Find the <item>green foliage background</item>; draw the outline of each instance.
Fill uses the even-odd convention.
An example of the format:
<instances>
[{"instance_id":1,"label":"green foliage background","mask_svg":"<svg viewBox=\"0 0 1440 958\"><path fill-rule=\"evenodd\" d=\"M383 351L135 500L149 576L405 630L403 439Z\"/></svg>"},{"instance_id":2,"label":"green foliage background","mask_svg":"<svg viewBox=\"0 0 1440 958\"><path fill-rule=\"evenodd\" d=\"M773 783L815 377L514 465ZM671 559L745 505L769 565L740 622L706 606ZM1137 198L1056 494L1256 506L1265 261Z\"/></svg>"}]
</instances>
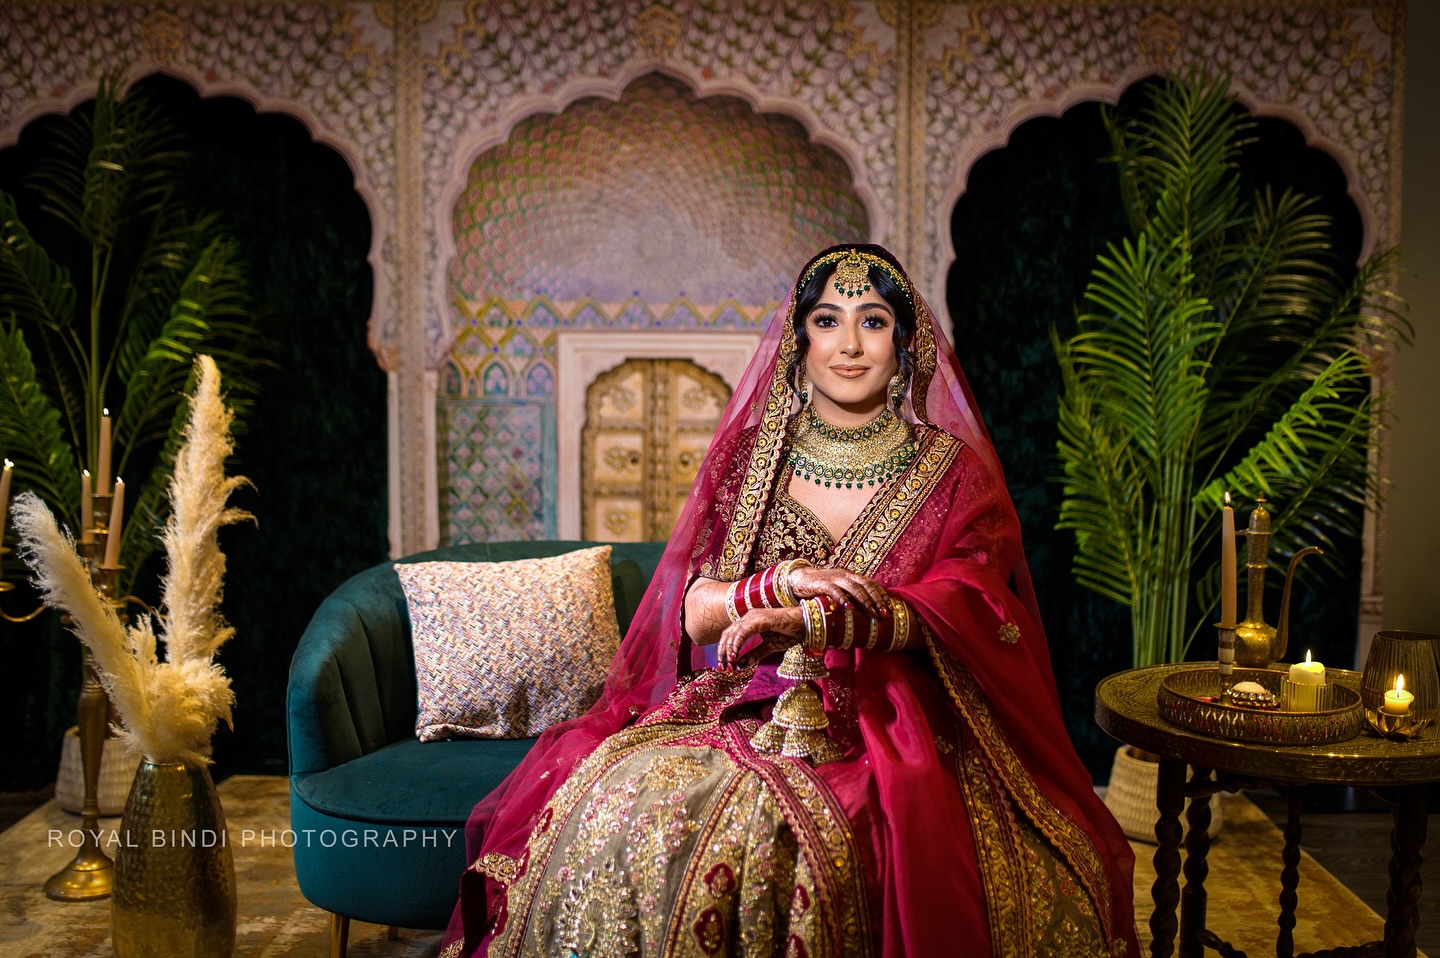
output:
<instances>
[{"instance_id":1,"label":"green foliage background","mask_svg":"<svg viewBox=\"0 0 1440 958\"><path fill-rule=\"evenodd\" d=\"M179 189L193 206L217 211L235 230L250 270L252 302L266 311L267 331L277 344L273 366L257 373L258 394L231 470L251 477L256 489L239 492L235 503L257 514L260 525L232 527L221 535L229 561L224 608L238 635L220 654L236 690L235 733L222 728L216 737L216 778L237 771L284 773L286 765L284 722L285 677L294 646L319 601L347 576L386 557L385 380L364 340L371 304L369 215L353 187L353 175L340 155L314 141L300 122L277 114L257 115L250 105L230 97L202 101L191 88L167 77L151 77L142 84L177 113L193 156ZM0 640L13 666L0 671L0 726L11 730L0 770L0 789L35 788L54 778L62 732L73 722L79 672L79 644L48 615L25 627L0 623ZM0 152L0 184L25 207L36 199L22 184L45 140L50 117L29 124L17 146ZM137 577L136 593L153 595L154 562ZM30 603L18 590L4 601L12 612Z\"/></svg>"},{"instance_id":2,"label":"green foliage background","mask_svg":"<svg viewBox=\"0 0 1440 958\"><path fill-rule=\"evenodd\" d=\"M1060 374L1047 335L1052 324L1069 336L1096 254L1128 232L1115 168L1105 160L1111 151L1098 104L1087 102L1058 117L1032 120L1016 130L1008 144L978 160L951 218L956 261L948 278L947 302L955 328L956 349L1001 456L1023 528L1024 543L1046 627L1069 732L1094 776L1104 781L1115 745L1093 722L1093 687L1101 677L1132 665L1129 611L1078 586L1069 570L1075 546L1072 532L1054 530L1059 507L1056 413ZM1341 240L1340 262L1354 264L1362 239L1358 213L1347 195L1344 175L1331 157L1307 146L1293 125L1261 118L1242 157L1243 190L1268 183L1278 191L1289 186L1320 199L1320 208L1336 219ZM1292 650L1312 648L1318 660L1350 668L1358 608L1359 546L1347 541L1336 558L1342 572L1300 578L1292 608ZM1277 620L1280 582L1270 575L1267 620ZM1121 98L1120 111L1135 110L1141 98L1138 85ZM1214 648L1202 637L1192 650L1191 659L1214 658ZM1249 507L1241 503L1236 522L1244 523Z\"/></svg>"}]
</instances>

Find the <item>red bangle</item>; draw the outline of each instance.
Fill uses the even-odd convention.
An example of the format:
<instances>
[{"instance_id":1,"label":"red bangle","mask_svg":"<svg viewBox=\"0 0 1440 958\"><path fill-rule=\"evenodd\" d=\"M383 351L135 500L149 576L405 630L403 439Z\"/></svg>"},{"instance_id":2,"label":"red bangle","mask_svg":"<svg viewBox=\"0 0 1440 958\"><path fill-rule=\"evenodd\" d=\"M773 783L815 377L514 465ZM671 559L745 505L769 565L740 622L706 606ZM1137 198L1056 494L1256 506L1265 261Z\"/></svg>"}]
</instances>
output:
<instances>
[{"instance_id":1,"label":"red bangle","mask_svg":"<svg viewBox=\"0 0 1440 958\"><path fill-rule=\"evenodd\" d=\"M810 565L804 559L794 559L782 562L731 584L727 590L726 609L731 621L737 621L748 611L759 608L777 609L794 607L798 604L789 583L789 574L795 568Z\"/></svg>"}]
</instances>

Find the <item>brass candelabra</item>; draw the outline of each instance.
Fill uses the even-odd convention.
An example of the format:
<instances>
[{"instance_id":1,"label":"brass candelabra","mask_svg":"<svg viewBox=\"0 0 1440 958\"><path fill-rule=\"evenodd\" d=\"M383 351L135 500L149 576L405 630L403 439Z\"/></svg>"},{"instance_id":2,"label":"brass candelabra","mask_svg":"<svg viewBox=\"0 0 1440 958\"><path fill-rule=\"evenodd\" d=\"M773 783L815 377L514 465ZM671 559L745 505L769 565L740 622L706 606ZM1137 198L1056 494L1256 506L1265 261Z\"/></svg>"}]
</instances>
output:
<instances>
[{"instance_id":1,"label":"brass candelabra","mask_svg":"<svg viewBox=\"0 0 1440 958\"><path fill-rule=\"evenodd\" d=\"M46 881L44 889L48 898L65 901L90 900L109 897L113 883L113 862L100 846L98 784L105 740L108 736L109 700L99 680L90 650L82 646L82 682L77 704L77 720L84 785L82 813L82 841L73 860ZM95 586L107 602L112 602L117 588L118 570L105 570L97 556L104 556L111 500L110 495L92 494L93 528L86 530L78 547Z\"/></svg>"},{"instance_id":2,"label":"brass candelabra","mask_svg":"<svg viewBox=\"0 0 1440 958\"><path fill-rule=\"evenodd\" d=\"M0 605L0 619L13 623L20 624L32 620L44 611L45 607L43 603L30 612L18 616L14 616L8 613ZM5 556L12 551L0 543L0 598L15 588L14 584L5 578ZM0 535L3 535L3 529L0 529Z\"/></svg>"},{"instance_id":3,"label":"brass candelabra","mask_svg":"<svg viewBox=\"0 0 1440 958\"><path fill-rule=\"evenodd\" d=\"M99 679L91 651L82 645L82 683L77 704L77 720L84 785L82 813L82 841L71 861L46 881L44 891L48 898L63 901L80 901L110 897L113 885L113 862L100 846L98 784L104 748L113 716L109 699ZM108 538L112 495L92 493L93 526L86 530L77 547L98 593L124 617L123 609L134 597L117 597L120 565L106 566L102 560Z\"/></svg>"}]
</instances>

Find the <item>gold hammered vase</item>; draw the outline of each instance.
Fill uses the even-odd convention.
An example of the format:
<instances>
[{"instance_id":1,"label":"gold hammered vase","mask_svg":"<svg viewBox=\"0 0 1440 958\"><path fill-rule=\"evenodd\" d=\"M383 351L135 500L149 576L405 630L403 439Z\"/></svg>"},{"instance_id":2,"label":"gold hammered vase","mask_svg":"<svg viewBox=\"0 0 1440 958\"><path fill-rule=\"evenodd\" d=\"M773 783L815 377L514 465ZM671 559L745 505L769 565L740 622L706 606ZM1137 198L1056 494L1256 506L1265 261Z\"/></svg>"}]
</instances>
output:
<instances>
[{"instance_id":1,"label":"gold hammered vase","mask_svg":"<svg viewBox=\"0 0 1440 958\"><path fill-rule=\"evenodd\" d=\"M184 764L155 764L145 760L139 766L125 806L116 848L112 903L112 933L115 958L229 958L234 950L236 926L236 885L233 856L219 797L207 767Z\"/></svg>"}]
</instances>

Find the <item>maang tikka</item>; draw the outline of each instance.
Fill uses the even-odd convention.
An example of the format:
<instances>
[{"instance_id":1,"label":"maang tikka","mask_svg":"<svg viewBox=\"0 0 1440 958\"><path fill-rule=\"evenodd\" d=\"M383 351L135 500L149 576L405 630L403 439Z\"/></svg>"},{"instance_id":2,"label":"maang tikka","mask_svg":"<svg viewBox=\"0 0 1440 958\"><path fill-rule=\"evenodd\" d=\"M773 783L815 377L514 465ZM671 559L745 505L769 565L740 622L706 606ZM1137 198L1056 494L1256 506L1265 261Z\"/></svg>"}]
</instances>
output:
<instances>
[{"instance_id":1,"label":"maang tikka","mask_svg":"<svg viewBox=\"0 0 1440 958\"><path fill-rule=\"evenodd\" d=\"M833 284L835 289L847 298L860 295L872 288L869 279L869 267L856 251L852 252L838 263L833 275Z\"/></svg>"}]
</instances>

